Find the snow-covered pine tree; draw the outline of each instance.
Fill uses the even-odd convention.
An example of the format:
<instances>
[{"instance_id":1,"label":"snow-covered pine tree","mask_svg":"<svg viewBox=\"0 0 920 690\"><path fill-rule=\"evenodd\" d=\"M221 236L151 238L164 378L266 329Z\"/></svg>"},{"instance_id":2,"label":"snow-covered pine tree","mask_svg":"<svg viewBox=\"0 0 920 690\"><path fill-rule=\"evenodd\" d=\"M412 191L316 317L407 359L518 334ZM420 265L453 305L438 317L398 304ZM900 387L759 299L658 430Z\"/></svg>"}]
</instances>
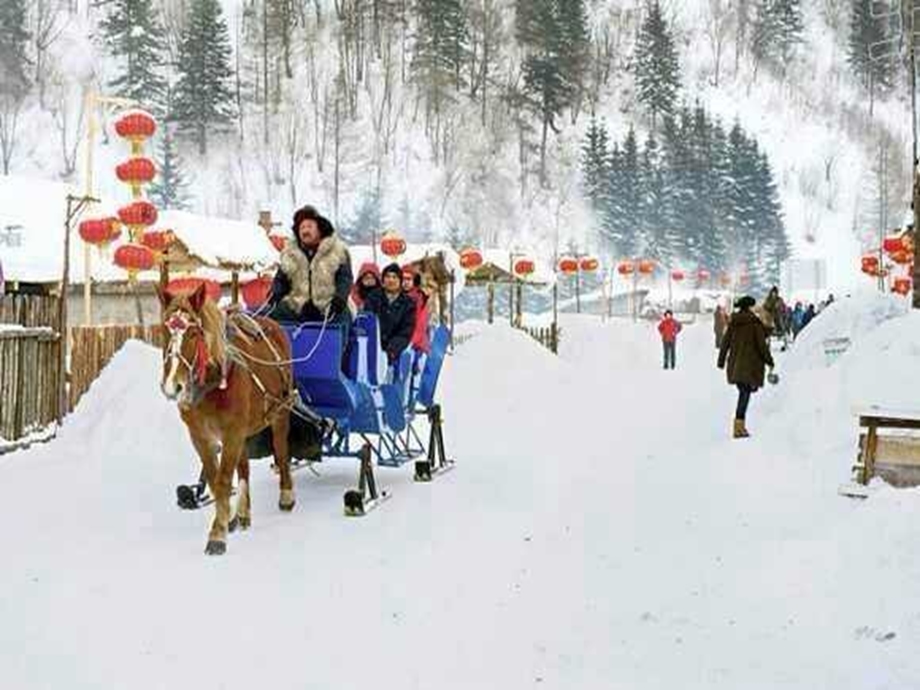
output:
<instances>
[{"instance_id":1,"label":"snow-covered pine tree","mask_svg":"<svg viewBox=\"0 0 920 690\"><path fill-rule=\"evenodd\" d=\"M640 172L642 180L641 187L643 194L641 201L642 207L643 235L647 242L646 247L647 255L666 266L672 265L674 254L669 235L667 175L664 169L661 150L653 134L651 132L645 142L641 160Z\"/></svg>"},{"instance_id":2,"label":"snow-covered pine tree","mask_svg":"<svg viewBox=\"0 0 920 690\"><path fill-rule=\"evenodd\" d=\"M781 263L791 256L791 248L783 221L780 201L770 164L766 154L758 151L755 142L754 176L755 205L759 224L758 231L760 235L759 258L761 287L766 288L777 283L779 279Z\"/></svg>"},{"instance_id":3,"label":"snow-covered pine tree","mask_svg":"<svg viewBox=\"0 0 920 690\"><path fill-rule=\"evenodd\" d=\"M173 118L178 124L181 132L190 134L197 144L201 155L207 154L208 133L216 126L225 126L232 121L234 97L230 82L233 72L230 65L231 47L227 26L218 0L192 0L188 24L183 34L179 50L180 58L177 67L179 77L176 87Z\"/></svg>"},{"instance_id":4,"label":"snow-covered pine tree","mask_svg":"<svg viewBox=\"0 0 920 690\"><path fill-rule=\"evenodd\" d=\"M183 210L188 208L189 195L187 183L171 126L166 124L158 138L156 159L157 175L149 189L151 201L161 209L174 209Z\"/></svg>"},{"instance_id":5,"label":"snow-covered pine tree","mask_svg":"<svg viewBox=\"0 0 920 690\"><path fill-rule=\"evenodd\" d=\"M516 35L519 43L525 52L522 68L525 84L524 89L528 106L539 116L542 127L539 176L542 185L546 186L546 149L549 130L558 131L555 121L571 104L580 91L586 65L575 58L572 48L564 44L574 30L571 26L565 29L559 0L516 0Z\"/></svg>"},{"instance_id":6,"label":"snow-covered pine tree","mask_svg":"<svg viewBox=\"0 0 920 690\"><path fill-rule=\"evenodd\" d=\"M673 113L680 85L680 70L675 45L666 21L663 16L658 0L654 0L649 8L649 12L641 27L636 47L635 62L636 82L639 100L651 114L653 132L655 130L658 116Z\"/></svg>"},{"instance_id":7,"label":"snow-covered pine tree","mask_svg":"<svg viewBox=\"0 0 920 690\"><path fill-rule=\"evenodd\" d=\"M363 196L355 217L349 222L342 232L343 237L348 243L368 245L372 244L375 238L379 239L382 229L386 223L382 211L382 201L377 192L373 190Z\"/></svg>"},{"instance_id":8,"label":"snow-covered pine tree","mask_svg":"<svg viewBox=\"0 0 920 690\"><path fill-rule=\"evenodd\" d=\"M146 109L159 116L164 113L167 82L164 74L167 64L165 34L152 0L114 0L107 16L100 23L104 38L104 43L110 55L116 58L116 76L108 82L111 93L135 100Z\"/></svg>"},{"instance_id":9,"label":"snow-covered pine tree","mask_svg":"<svg viewBox=\"0 0 920 690\"><path fill-rule=\"evenodd\" d=\"M605 197L604 191L607 184L608 172L607 168L609 159L608 144L608 135L605 125L593 118L589 127L582 149L583 188L585 196L589 199L596 212L601 210Z\"/></svg>"},{"instance_id":10,"label":"snow-covered pine tree","mask_svg":"<svg viewBox=\"0 0 920 690\"><path fill-rule=\"evenodd\" d=\"M21 93L29 87L29 80L25 73L28 63L27 46L30 36L26 28L26 0L3 0L0 4L0 89L5 93Z\"/></svg>"},{"instance_id":11,"label":"snow-covered pine tree","mask_svg":"<svg viewBox=\"0 0 920 690\"><path fill-rule=\"evenodd\" d=\"M624 177L623 166L623 155L618 142L614 141L606 167L608 173L602 208L601 227L601 238L606 252L612 256L621 256L624 251L624 236L626 224L624 219L623 204Z\"/></svg>"},{"instance_id":12,"label":"snow-covered pine tree","mask_svg":"<svg viewBox=\"0 0 920 690\"><path fill-rule=\"evenodd\" d=\"M622 182L622 187L620 204L622 209L622 230L621 251L628 256L634 256L645 244L642 236L643 224L642 217L643 203L642 177L640 173L638 148L635 130L631 126L623 143L621 176Z\"/></svg>"},{"instance_id":13,"label":"snow-covered pine tree","mask_svg":"<svg viewBox=\"0 0 920 690\"><path fill-rule=\"evenodd\" d=\"M562 32L561 53L561 59L564 65L564 72L572 83L572 87L574 99L573 108L575 115L580 110L585 86L585 77L589 68L591 53L591 44L587 24L587 17L583 0L561 0L558 6L560 31Z\"/></svg>"},{"instance_id":14,"label":"snow-covered pine tree","mask_svg":"<svg viewBox=\"0 0 920 690\"><path fill-rule=\"evenodd\" d=\"M446 104L455 100L455 95L464 85L463 67L466 63L469 51L469 27L460 0L418 0L415 6L417 29L411 66L413 73L425 96L427 119L431 128L432 121L439 118Z\"/></svg>"},{"instance_id":15,"label":"snow-covered pine tree","mask_svg":"<svg viewBox=\"0 0 920 690\"><path fill-rule=\"evenodd\" d=\"M804 27L800 0L760 0L757 5L754 25L752 51L755 62L755 71L761 64L778 67L784 77L798 45L802 42Z\"/></svg>"},{"instance_id":16,"label":"snow-covered pine tree","mask_svg":"<svg viewBox=\"0 0 920 690\"><path fill-rule=\"evenodd\" d=\"M3 0L0 4L0 168L4 174L9 174L13 156L17 143L17 130L23 103L30 86L26 73L27 59L26 45L30 37L26 29L25 0Z\"/></svg>"},{"instance_id":17,"label":"snow-covered pine tree","mask_svg":"<svg viewBox=\"0 0 920 690\"><path fill-rule=\"evenodd\" d=\"M774 10L777 16L779 57L782 74L785 75L798 47L803 42L804 24L801 5L801 0L775 0Z\"/></svg>"},{"instance_id":18,"label":"snow-covered pine tree","mask_svg":"<svg viewBox=\"0 0 920 690\"><path fill-rule=\"evenodd\" d=\"M889 20L886 18L890 11L888 4L870 0L853 0L850 18L850 36L848 42L848 62L854 74L869 93L871 115L876 94L884 93L891 87L896 67L896 58L898 47L896 41L899 37L893 35Z\"/></svg>"}]
</instances>

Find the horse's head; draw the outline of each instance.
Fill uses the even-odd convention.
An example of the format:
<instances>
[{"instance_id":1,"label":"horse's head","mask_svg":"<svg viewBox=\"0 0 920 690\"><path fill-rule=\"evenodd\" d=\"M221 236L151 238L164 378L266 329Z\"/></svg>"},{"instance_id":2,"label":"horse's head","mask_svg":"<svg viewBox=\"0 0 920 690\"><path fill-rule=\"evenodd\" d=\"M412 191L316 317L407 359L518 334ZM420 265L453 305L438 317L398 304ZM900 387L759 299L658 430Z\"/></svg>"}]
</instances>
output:
<instances>
[{"instance_id":1,"label":"horse's head","mask_svg":"<svg viewBox=\"0 0 920 690\"><path fill-rule=\"evenodd\" d=\"M167 398L186 406L194 404L198 393L203 389L208 368L211 358L207 344L203 314L206 304L205 286L201 285L193 293L173 296L158 290L164 310L164 325L166 333L161 389Z\"/></svg>"}]
</instances>

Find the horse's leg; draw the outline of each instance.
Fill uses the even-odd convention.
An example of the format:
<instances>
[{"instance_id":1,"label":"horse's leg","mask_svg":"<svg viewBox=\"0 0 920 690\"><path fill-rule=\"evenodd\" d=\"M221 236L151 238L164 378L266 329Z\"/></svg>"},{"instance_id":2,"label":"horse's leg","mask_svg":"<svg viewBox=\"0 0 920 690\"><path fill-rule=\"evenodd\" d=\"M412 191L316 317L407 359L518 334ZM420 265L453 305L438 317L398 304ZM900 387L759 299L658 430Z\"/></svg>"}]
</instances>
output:
<instances>
[{"instance_id":1,"label":"horse's leg","mask_svg":"<svg viewBox=\"0 0 920 690\"><path fill-rule=\"evenodd\" d=\"M275 463L278 469L280 486L279 508L283 511L291 511L296 503L290 468L290 455L288 438L290 423L290 413L286 410L281 410L276 416L271 426L272 432L273 452Z\"/></svg>"},{"instance_id":2,"label":"horse's leg","mask_svg":"<svg viewBox=\"0 0 920 690\"><path fill-rule=\"evenodd\" d=\"M251 525L251 506L249 486L249 461L245 445L245 443L237 465L237 475L239 480L237 508L237 519L238 525L241 530L247 530Z\"/></svg>"},{"instance_id":3,"label":"horse's leg","mask_svg":"<svg viewBox=\"0 0 920 690\"><path fill-rule=\"evenodd\" d=\"M217 478L213 489L216 509L205 552L210 555L222 555L226 550L226 540L230 519L230 497L233 475L242 452L245 441L245 437L227 436L223 440L220 463L217 473Z\"/></svg>"}]
</instances>

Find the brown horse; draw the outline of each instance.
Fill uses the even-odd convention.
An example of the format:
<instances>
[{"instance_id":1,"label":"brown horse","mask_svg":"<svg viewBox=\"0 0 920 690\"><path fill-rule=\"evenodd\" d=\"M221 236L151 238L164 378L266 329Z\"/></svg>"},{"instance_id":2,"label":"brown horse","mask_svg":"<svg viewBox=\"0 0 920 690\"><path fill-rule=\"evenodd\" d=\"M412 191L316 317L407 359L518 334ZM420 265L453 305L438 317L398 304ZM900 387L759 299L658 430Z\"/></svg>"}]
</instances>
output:
<instances>
[{"instance_id":1,"label":"brown horse","mask_svg":"<svg viewBox=\"0 0 920 690\"><path fill-rule=\"evenodd\" d=\"M216 508L205 552L213 556L225 553L227 533L237 526L244 530L251 525L251 506L249 492L249 464L246 448L247 438L271 426L274 458L280 479L279 509L291 511L295 503L288 446L289 412L293 394L289 340L275 321L238 313L224 314L206 295L203 285L193 293L174 296L160 292L167 338L165 346L161 388L166 397L176 401L202 465ZM231 521L230 498L234 471L239 479L236 517Z\"/></svg>"}]
</instances>

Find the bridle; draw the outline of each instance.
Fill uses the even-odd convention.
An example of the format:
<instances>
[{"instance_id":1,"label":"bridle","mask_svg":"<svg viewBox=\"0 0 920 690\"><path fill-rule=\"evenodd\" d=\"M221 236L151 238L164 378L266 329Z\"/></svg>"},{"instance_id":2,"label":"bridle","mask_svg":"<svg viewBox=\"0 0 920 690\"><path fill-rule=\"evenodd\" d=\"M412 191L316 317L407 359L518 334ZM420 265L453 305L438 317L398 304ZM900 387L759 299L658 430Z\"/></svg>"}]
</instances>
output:
<instances>
[{"instance_id":1,"label":"bridle","mask_svg":"<svg viewBox=\"0 0 920 690\"><path fill-rule=\"evenodd\" d=\"M211 358L205 339L203 326L199 318L184 311L176 310L164 322L169 338L164 354L164 359L170 360L170 365L168 378L174 377L179 364L185 367L188 374L189 386L193 388L190 392L194 392L194 387L203 387L205 383L208 365ZM186 335L192 331L197 331L199 335L194 359L191 363L185 356L182 351Z\"/></svg>"}]
</instances>

